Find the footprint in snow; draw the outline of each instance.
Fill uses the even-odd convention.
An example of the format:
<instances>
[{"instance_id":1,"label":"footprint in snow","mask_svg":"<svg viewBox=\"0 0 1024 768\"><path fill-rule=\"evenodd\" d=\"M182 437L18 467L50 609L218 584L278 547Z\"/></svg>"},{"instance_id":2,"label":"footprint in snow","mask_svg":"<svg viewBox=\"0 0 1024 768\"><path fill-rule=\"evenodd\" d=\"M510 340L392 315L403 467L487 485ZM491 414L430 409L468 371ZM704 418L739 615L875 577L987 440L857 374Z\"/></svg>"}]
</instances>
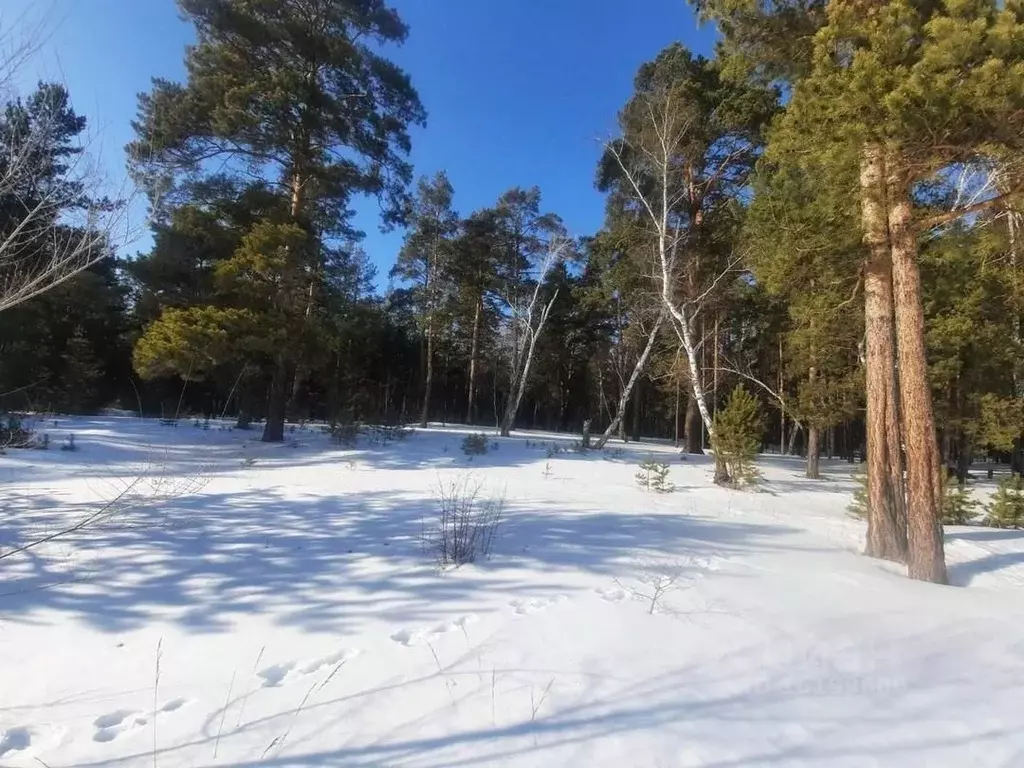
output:
<instances>
[{"instance_id":1,"label":"footprint in snow","mask_svg":"<svg viewBox=\"0 0 1024 768\"><path fill-rule=\"evenodd\" d=\"M334 667L340 664L345 663L358 656L359 650L355 648L344 648L332 654L312 660L302 664L292 661L276 664L259 671L256 675L263 679L262 687L278 687L287 682L309 675L314 674L327 667Z\"/></svg>"},{"instance_id":2,"label":"footprint in snow","mask_svg":"<svg viewBox=\"0 0 1024 768\"><path fill-rule=\"evenodd\" d=\"M143 727L150 723L153 717L178 711L190 701L184 698L177 698L167 702L157 709L153 716L148 716L137 710L117 710L97 717L93 723L97 730L93 737L94 741L102 743L110 742L121 735Z\"/></svg>"},{"instance_id":3,"label":"footprint in snow","mask_svg":"<svg viewBox=\"0 0 1024 768\"><path fill-rule=\"evenodd\" d=\"M390 636L393 641L407 647L421 644L424 640L425 634L423 630L419 629L412 630L408 629L404 629L396 632Z\"/></svg>"},{"instance_id":4,"label":"footprint in snow","mask_svg":"<svg viewBox=\"0 0 1024 768\"><path fill-rule=\"evenodd\" d=\"M97 730L93 737L94 741L104 743L112 741L120 735L145 725L149 721L137 710L118 710L97 717L93 723Z\"/></svg>"},{"instance_id":5,"label":"footprint in snow","mask_svg":"<svg viewBox=\"0 0 1024 768\"><path fill-rule=\"evenodd\" d=\"M32 741L32 736L30 730L25 727L16 727L0 732L1 737L0 740L0 757L13 756L13 753L20 752L31 747Z\"/></svg>"},{"instance_id":6,"label":"footprint in snow","mask_svg":"<svg viewBox=\"0 0 1024 768\"><path fill-rule=\"evenodd\" d=\"M302 674L313 674L326 667L334 667L348 662L357 657L360 653L359 649L353 648L344 648L332 654L310 661L301 667Z\"/></svg>"},{"instance_id":7,"label":"footprint in snow","mask_svg":"<svg viewBox=\"0 0 1024 768\"><path fill-rule=\"evenodd\" d=\"M53 725L43 726L18 726L5 729L0 728L0 764L7 764L7 761L37 755L66 743L66 729L61 726ZM36 757L33 764L43 762Z\"/></svg>"},{"instance_id":8,"label":"footprint in snow","mask_svg":"<svg viewBox=\"0 0 1024 768\"><path fill-rule=\"evenodd\" d=\"M262 687L275 687L279 686L296 666L295 662L284 662L284 663L273 665L259 671L257 675L263 679Z\"/></svg>"},{"instance_id":9,"label":"footprint in snow","mask_svg":"<svg viewBox=\"0 0 1024 768\"><path fill-rule=\"evenodd\" d=\"M430 630L429 634L434 635L440 635L459 630L465 631L467 626L477 623L479 620L475 614L466 614L454 620L441 623Z\"/></svg>"},{"instance_id":10,"label":"footprint in snow","mask_svg":"<svg viewBox=\"0 0 1024 768\"><path fill-rule=\"evenodd\" d=\"M423 628L399 630L390 636L393 641L403 646L410 647L424 643L431 637L438 636L461 630L465 633L468 627L478 622L479 618L474 614L466 614L451 621L443 622L428 630Z\"/></svg>"},{"instance_id":11,"label":"footprint in snow","mask_svg":"<svg viewBox=\"0 0 1024 768\"><path fill-rule=\"evenodd\" d=\"M537 598L512 600L508 605L519 615L527 615L544 609L557 602L563 602L569 599L566 595L560 595L553 599Z\"/></svg>"},{"instance_id":12,"label":"footprint in snow","mask_svg":"<svg viewBox=\"0 0 1024 768\"><path fill-rule=\"evenodd\" d=\"M176 711L182 708L186 704L188 703L188 700L184 698L177 698L165 703L158 711L162 713L168 713Z\"/></svg>"}]
</instances>

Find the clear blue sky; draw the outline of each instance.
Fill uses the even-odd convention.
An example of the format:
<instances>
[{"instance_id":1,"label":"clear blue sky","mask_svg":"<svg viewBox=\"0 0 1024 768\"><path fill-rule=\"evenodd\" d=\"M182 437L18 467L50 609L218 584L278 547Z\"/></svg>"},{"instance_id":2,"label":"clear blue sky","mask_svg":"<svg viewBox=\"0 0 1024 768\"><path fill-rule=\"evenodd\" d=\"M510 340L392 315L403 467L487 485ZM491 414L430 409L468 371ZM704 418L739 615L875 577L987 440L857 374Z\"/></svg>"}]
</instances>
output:
<instances>
[{"instance_id":1,"label":"clear blue sky","mask_svg":"<svg viewBox=\"0 0 1024 768\"><path fill-rule=\"evenodd\" d=\"M603 200L592 186L601 141L613 132L616 113L629 94L636 68L672 41L679 40L699 53L711 53L713 29L699 27L685 0L392 0L411 30L406 45L389 50L392 58L409 72L429 115L426 128L414 132L412 159L418 176L445 168L456 190L456 206L462 215L487 205L510 186L541 186L545 208L561 215L574 235L590 234L601 225ZM88 116L104 161L113 173L123 174L123 145L130 140L137 93L148 89L151 77L183 78L183 48L191 39L191 29L178 18L175 0L1 0L0 26L44 15L50 33L41 52L21 76L23 88L40 78L59 78L67 83L77 110ZM379 269L378 282L383 285L401 241L401 233L380 234L375 203L359 204L358 224L368 234L364 245ZM144 239L133 250L148 247Z\"/></svg>"}]
</instances>

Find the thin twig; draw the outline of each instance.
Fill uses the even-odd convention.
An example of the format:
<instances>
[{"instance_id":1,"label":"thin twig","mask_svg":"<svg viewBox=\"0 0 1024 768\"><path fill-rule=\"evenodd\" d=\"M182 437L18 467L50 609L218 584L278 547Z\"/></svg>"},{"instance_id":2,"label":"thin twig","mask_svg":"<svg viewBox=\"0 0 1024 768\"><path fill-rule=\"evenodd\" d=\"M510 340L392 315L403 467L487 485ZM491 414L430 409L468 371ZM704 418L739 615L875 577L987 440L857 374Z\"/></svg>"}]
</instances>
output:
<instances>
[{"instance_id":1,"label":"thin twig","mask_svg":"<svg viewBox=\"0 0 1024 768\"><path fill-rule=\"evenodd\" d=\"M237 667L233 672L225 702L215 742L213 756L216 760L218 752L219 744L228 708L230 704L231 695L236 675Z\"/></svg>"},{"instance_id":2,"label":"thin twig","mask_svg":"<svg viewBox=\"0 0 1024 768\"><path fill-rule=\"evenodd\" d=\"M243 696L236 724L236 730L240 727L241 721L247 701L253 690L253 683L251 682L246 694ZM258 667L265 651L265 645L261 647L254 663L252 677L255 678Z\"/></svg>"},{"instance_id":3,"label":"thin twig","mask_svg":"<svg viewBox=\"0 0 1024 768\"><path fill-rule=\"evenodd\" d=\"M162 636L158 642L156 651L155 670L155 675L153 695L153 767L157 768L157 745L158 741L157 724L159 712L158 705L158 693L160 678L162 650Z\"/></svg>"}]
</instances>

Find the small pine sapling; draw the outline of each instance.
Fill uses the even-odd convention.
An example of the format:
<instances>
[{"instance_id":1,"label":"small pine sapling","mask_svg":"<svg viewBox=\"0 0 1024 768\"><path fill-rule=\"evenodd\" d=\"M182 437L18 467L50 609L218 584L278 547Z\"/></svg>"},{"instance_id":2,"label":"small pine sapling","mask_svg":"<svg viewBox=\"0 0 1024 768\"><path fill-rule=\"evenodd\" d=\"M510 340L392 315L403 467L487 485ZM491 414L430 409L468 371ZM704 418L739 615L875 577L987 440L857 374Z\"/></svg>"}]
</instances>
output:
<instances>
[{"instance_id":1,"label":"small pine sapling","mask_svg":"<svg viewBox=\"0 0 1024 768\"><path fill-rule=\"evenodd\" d=\"M479 433L473 433L465 436L461 444L461 449L467 456L472 457L478 455L485 455L488 451L488 441L486 435Z\"/></svg>"},{"instance_id":2,"label":"small pine sapling","mask_svg":"<svg viewBox=\"0 0 1024 768\"><path fill-rule=\"evenodd\" d=\"M1015 529L1024 527L1024 482L1019 474L1014 474L1000 482L997 491L993 495L991 503L986 507L985 525L997 528L1010 528Z\"/></svg>"},{"instance_id":3,"label":"small pine sapling","mask_svg":"<svg viewBox=\"0 0 1024 768\"><path fill-rule=\"evenodd\" d=\"M968 525L977 517L979 504L965 485L961 485L951 478L947 477L944 483L944 494L942 508L942 524L947 525Z\"/></svg>"},{"instance_id":4,"label":"small pine sapling","mask_svg":"<svg viewBox=\"0 0 1024 768\"><path fill-rule=\"evenodd\" d=\"M756 482L760 477L753 463L760 448L764 425L758 400L741 385L733 390L724 408L720 409L715 416L713 446L717 458L724 462L729 484L738 487Z\"/></svg>"},{"instance_id":5,"label":"small pine sapling","mask_svg":"<svg viewBox=\"0 0 1024 768\"><path fill-rule=\"evenodd\" d=\"M867 504L867 475L865 471L856 470L853 474L853 478L856 483L856 487L846 510L851 517L862 520L866 520L868 515Z\"/></svg>"},{"instance_id":6,"label":"small pine sapling","mask_svg":"<svg viewBox=\"0 0 1024 768\"><path fill-rule=\"evenodd\" d=\"M635 475L638 484L647 490L662 493L674 491L674 485L667 480L670 469L668 464L655 461L653 457L649 455L647 459L640 464L640 468Z\"/></svg>"}]
</instances>

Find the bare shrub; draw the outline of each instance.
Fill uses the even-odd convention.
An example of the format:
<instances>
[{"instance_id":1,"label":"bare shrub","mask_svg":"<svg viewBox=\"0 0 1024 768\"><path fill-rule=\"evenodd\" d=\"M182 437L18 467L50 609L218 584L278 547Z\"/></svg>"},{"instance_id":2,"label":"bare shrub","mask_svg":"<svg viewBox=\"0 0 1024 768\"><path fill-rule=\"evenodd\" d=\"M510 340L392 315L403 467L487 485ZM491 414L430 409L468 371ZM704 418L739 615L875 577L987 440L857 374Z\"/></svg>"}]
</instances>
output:
<instances>
[{"instance_id":1,"label":"bare shrub","mask_svg":"<svg viewBox=\"0 0 1024 768\"><path fill-rule=\"evenodd\" d=\"M637 572L634 577L639 586L627 586L615 578L614 582L633 599L647 604L649 614L662 613L672 613L673 611L665 602L665 596L682 587L684 566L681 561L645 558L636 562Z\"/></svg>"},{"instance_id":2,"label":"bare shrub","mask_svg":"<svg viewBox=\"0 0 1024 768\"><path fill-rule=\"evenodd\" d=\"M12 414L7 417L6 423L0 423L0 445L4 448L35 448L37 442L32 429L19 414Z\"/></svg>"},{"instance_id":3,"label":"bare shrub","mask_svg":"<svg viewBox=\"0 0 1024 768\"><path fill-rule=\"evenodd\" d=\"M460 566L490 554L502 519L505 497L504 491L499 495L486 494L483 483L469 474L446 480L439 480L435 492L438 505L438 515L425 525L424 543L428 551L432 552L442 566Z\"/></svg>"},{"instance_id":4,"label":"bare shrub","mask_svg":"<svg viewBox=\"0 0 1024 768\"><path fill-rule=\"evenodd\" d=\"M331 428L331 438L334 443L345 448L355 448L359 434L359 424L355 422L339 423Z\"/></svg>"}]
</instances>

